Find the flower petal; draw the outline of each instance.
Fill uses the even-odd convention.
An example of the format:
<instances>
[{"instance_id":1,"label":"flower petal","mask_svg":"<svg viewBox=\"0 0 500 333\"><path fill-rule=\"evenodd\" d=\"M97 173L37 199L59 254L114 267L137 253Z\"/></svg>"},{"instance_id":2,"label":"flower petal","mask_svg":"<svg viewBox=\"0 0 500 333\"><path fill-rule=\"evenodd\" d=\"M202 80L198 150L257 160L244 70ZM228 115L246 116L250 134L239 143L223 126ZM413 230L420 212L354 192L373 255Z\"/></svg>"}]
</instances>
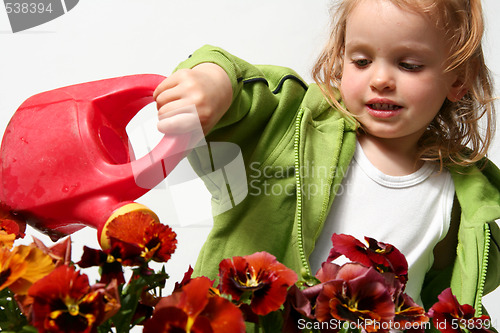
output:
<instances>
[{"instance_id":1,"label":"flower petal","mask_svg":"<svg viewBox=\"0 0 500 333\"><path fill-rule=\"evenodd\" d=\"M0 230L0 247L11 248L13 245L16 238L15 234L13 233L9 233L3 230Z\"/></svg>"},{"instance_id":2,"label":"flower petal","mask_svg":"<svg viewBox=\"0 0 500 333\"><path fill-rule=\"evenodd\" d=\"M22 275L15 283L10 286L10 289L17 294L26 294L26 293L31 285L40 279L46 276L53 271L55 267L50 256L46 254L41 250L37 248L31 247L22 247L23 251L27 251L26 255L23 260L27 263L26 271Z\"/></svg>"},{"instance_id":3,"label":"flower petal","mask_svg":"<svg viewBox=\"0 0 500 333\"><path fill-rule=\"evenodd\" d=\"M176 237L176 233L168 226L164 225L160 223L154 223L146 228L145 233L145 239L147 240L146 247L151 254L152 259L158 262L167 262L175 251L177 242Z\"/></svg>"},{"instance_id":4,"label":"flower petal","mask_svg":"<svg viewBox=\"0 0 500 333\"><path fill-rule=\"evenodd\" d=\"M33 244L51 257L54 263L57 267L61 265L69 265L71 262L71 237L68 237L62 241L57 243L51 247L47 247L44 243L35 237L33 237Z\"/></svg>"},{"instance_id":5,"label":"flower petal","mask_svg":"<svg viewBox=\"0 0 500 333\"><path fill-rule=\"evenodd\" d=\"M184 332L188 322L188 317L186 313L181 309L174 307L164 307L158 309L154 311L152 318L145 322L143 333L152 333L175 332Z\"/></svg>"},{"instance_id":6,"label":"flower petal","mask_svg":"<svg viewBox=\"0 0 500 333\"><path fill-rule=\"evenodd\" d=\"M72 267L64 265L57 268L50 274L35 283L29 290L28 294L34 297L48 301L64 297L68 297L74 300L77 300L81 298L90 291L90 287L87 275L81 274Z\"/></svg>"},{"instance_id":7,"label":"flower petal","mask_svg":"<svg viewBox=\"0 0 500 333\"><path fill-rule=\"evenodd\" d=\"M209 319L209 321L214 333L237 332L245 332L245 323L241 312L234 304L220 296L214 296L209 299L208 304L200 315Z\"/></svg>"},{"instance_id":8,"label":"flower petal","mask_svg":"<svg viewBox=\"0 0 500 333\"><path fill-rule=\"evenodd\" d=\"M365 236L365 239L369 245L370 255L370 259L375 262L380 266L381 264L384 268L383 272L384 271L388 271L394 273L397 277L403 283L407 283L408 268L408 264L405 257L397 248L390 244L378 242L374 239Z\"/></svg>"},{"instance_id":9,"label":"flower petal","mask_svg":"<svg viewBox=\"0 0 500 333\"><path fill-rule=\"evenodd\" d=\"M185 285L191 281L192 279L193 267L192 269L191 264L188 269L185 273L183 279L182 278L181 282L176 282L174 286L174 292L177 291L178 291Z\"/></svg>"},{"instance_id":10,"label":"flower petal","mask_svg":"<svg viewBox=\"0 0 500 333\"><path fill-rule=\"evenodd\" d=\"M205 277L200 277L192 280L182 288L182 294L179 300L177 307L181 308L187 313L189 317L196 317L205 307L208 303L208 299L209 291L213 283L212 281Z\"/></svg>"},{"instance_id":11,"label":"flower petal","mask_svg":"<svg viewBox=\"0 0 500 333\"><path fill-rule=\"evenodd\" d=\"M20 254L15 250L19 248L17 248L12 251L4 247L0 247L0 290L13 284L17 279L21 277L24 273L28 264L24 261L25 255Z\"/></svg>"},{"instance_id":12,"label":"flower petal","mask_svg":"<svg viewBox=\"0 0 500 333\"><path fill-rule=\"evenodd\" d=\"M96 284L90 287L92 291L97 291L102 294L102 298L104 303L104 315L101 322L104 322L116 314L119 310L121 306L120 301L120 296L118 288L118 284L116 280L112 280L110 283L104 284Z\"/></svg>"},{"instance_id":13,"label":"flower petal","mask_svg":"<svg viewBox=\"0 0 500 333\"><path fill-rule=\"evenodd\" d=\"M410 296L406 294L402 294L399 299L397 303L397 307L395 313L394 322L399 323L399 327L405 327L406 323L411 323L414 328L418 325L422 326L422 332L424 329L424 323L427 323L429 320L424 309L415 302L413 300Z\"/></svg>"},{"instance_id":14,"label":"flower petal","mask_svg":"<svg viewBox=\"0 0 500 333\"><path fill-rule=\"evenodd\" d=\"M0 248L0 288L9 287L15 294L25 294L30 286L35 282L50 273L54 268L51 258L40 249L29 246L21 245L14 248L12 252L7 249Z\"/></svg>"},{"instance_id":15,"label":"flower petal","mask_svg":"<svg viewBox=\"0 0 500 333\"><path fill-rule=\"evenodd\" d=\"M339 270L340 270L341 266L338 265L330 262L324 262L321 267L318 271L315 276L320 282L326 282L331 280L336 279Z\"/></svg>"},{"instance_id":16,"label":"flower petal","mask_svg":"<svg viewBox=\"0 0 500 333\"><path fill-rule=\"evenodd\" d=\"M342 255L346 256L346 257L352 261L360 263L367 266L371 266L372 262L371 261L366 254L367 247L361 242L354 237L350 235L342 234L336 234L334 233L331 238L333 246L330 252L329 256L328 261L332 261Z\"/></svg>"}]
</instances>

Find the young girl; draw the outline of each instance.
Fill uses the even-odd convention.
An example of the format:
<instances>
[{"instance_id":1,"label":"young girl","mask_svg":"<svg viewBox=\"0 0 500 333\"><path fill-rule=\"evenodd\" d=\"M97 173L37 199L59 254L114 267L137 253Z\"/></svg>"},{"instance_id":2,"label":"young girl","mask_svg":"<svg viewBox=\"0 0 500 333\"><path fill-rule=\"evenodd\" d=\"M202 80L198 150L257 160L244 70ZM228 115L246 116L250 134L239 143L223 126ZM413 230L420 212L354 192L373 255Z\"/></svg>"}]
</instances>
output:
<instances>
[{"instance_id":1,"label":"young girl","mask_svg":"<svg viewBox=\"0 0 500 333\"><path fill-rule=\"evenodd\" d=\"M493 131L492 87L481 49L483 26L480 0L344 0L339 2L330 40L313 70L317 84L308 85L292 70L273 66L253 66L216 47L206 46L197 51L157 88L155 95L159 111L159 129L166 134L183 122L176 109L195 104L208 143L227 140L240 146L247 169L247 179L252 189L229 188L232 198L249 191L242 203L214 217L214 226L199 256L196 272L215 279L220 259L266 250L305 277L313 275L328 255L332 233L347 233L361 239L366 236L395 245L406 255L410 267L407 293L427 307L437 301L436 295L449 286L460 302L473 305L481 313L481 297L500 283L500 232L495 220L500 218L500 171L484 157ZM224 180L213 177L211 159L196 149L190 156L191 163L204 180L212 194L214 211L228 203L223 194L229 190ZM485 132L480 136L480 118L484 120Z\"/></svg>"}]
</instances>

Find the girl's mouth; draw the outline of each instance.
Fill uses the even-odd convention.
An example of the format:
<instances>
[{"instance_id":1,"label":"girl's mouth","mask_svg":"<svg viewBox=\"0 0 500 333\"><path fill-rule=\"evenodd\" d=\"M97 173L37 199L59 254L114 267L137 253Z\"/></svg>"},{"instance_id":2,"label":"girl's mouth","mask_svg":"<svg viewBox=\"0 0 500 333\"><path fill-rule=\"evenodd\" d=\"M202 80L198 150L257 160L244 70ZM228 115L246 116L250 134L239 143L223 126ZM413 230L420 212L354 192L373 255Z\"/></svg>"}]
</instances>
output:
<instances>
[{"instance_id":1,"label":"girl's mouth","mask_svg":"<svg viewBox=\"0 0 500 333\"><path fill-rule=\"evenodd\" d=\"M365 105L367 106L367 111L372 117L384 119L391 118L396 116L400 113L403 108L402 106L392 103L370 103Z\"/></svg>"},{"instance_id":2,"label":"girl's mouth","mask_svg":"<svg viewBox=\"0 0 500 333\"><path fill-rule=\"evenodd\" d=\"M401 106L393 104L383 103L376 103L372 104L367 104L367 106L371 109L375 111L396 111L402 108Z\"/></svg>"}]
</instances>

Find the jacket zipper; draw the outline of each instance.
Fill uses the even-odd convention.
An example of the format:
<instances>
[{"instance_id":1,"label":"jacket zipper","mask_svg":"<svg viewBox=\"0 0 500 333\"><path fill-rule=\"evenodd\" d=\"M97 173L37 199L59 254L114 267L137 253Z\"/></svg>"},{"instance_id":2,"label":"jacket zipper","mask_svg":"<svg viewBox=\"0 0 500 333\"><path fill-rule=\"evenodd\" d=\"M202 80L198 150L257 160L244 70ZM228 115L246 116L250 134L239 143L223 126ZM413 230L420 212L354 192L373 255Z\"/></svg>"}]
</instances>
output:
<instances>
[{"instance_id":1,"label":"jacket zipper","mask_svg":"<svg viewBox=\"0 0 500 333\"><path fill-rule=\"evenodd\" d=\"M306 275L309 276L311 275L310 268L307 260L305 254L303 242L302 227L302 182L299 171L300 169L299 146L300 142L300 127L302 119L303 114L303 110L300 109L297 116L295 123L294 146L294 161L295 173L296 191L297 201L296 205L297 223L298 244L300 259Z\"/></svg>"},{"instance_id":2,"label":"jacket zipper","mask_svg":"<svg viewBox=\"0 0 500 333\"><path fill-rule=\"evenodd\" d=\"M482 302L481 302L483 294L486 277L488 263L488 259L490 244L490 234L491 232L488 224L485 224L484 237L485 235L483 259L481 267L481 271L480 273L478 290L476 295L475 306L476 311L475 316L482 316Z\"/></svg>"}]
</instances>

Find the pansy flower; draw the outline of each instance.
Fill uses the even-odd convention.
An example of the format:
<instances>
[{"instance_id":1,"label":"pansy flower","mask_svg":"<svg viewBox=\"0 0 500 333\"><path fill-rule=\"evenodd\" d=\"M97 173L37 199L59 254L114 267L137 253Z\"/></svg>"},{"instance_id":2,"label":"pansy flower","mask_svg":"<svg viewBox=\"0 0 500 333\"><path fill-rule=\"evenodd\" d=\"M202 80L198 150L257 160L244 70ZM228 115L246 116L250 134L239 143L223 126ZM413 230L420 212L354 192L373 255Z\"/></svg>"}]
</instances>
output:
<instances>
[{"instance_id":1,"label":"pansy flower","mask_svg":"<svg viewBox=\"0 0 500 333\"><path fill-rule=\"evenodd\" d=\"M96 291L102 295L102 300L104 304L104 315L100 322L104 322L112 317L119 311L121 307L120 301L120 297L117 280L113 280L109 283L105 284L101 283L97 283L91 286L91 293Z\"/></svg>"},{"instance_id":2,"label":"pansy flower","mask_svg":"<svg viewBox=\"0 0 500 333\"><path fill-rule=\"evenodd\" d=\"M492 327L490 317L483 315L479 317L474 317L475 311L473 307L467 304L461 305L452 293L451 288L446 288L438 297L438 302L431 307L428 314L432 319L433 326L443 333L459 333L467 330L472 333L493 332L488 329Z\"/></svg>"},{"instance_id":3,"label":"pansy flower","mask_svg":"<svg viewBox=\"0 0 500 333\"><path fill-rule=\"evenodd\" d=\"M235 301L250 297L250 306L254 313L258 315L265 315L273 311L278 310L285 301L287 294L288 288L297 281L297 276L295 272L277 261L275 257L266 252L260 252L245 256L238 256L221 261L219 268L220 284L221 293L230 294Z\"/></svg>"},{"instance_id":4,"label":"pansy flower","mask_svg":"<svg viewBox=\"0 0 500 333\"><path fill-rule=\"evenodd\" d=\"M394 317L395 311L395 307L384 277L372 267L368 267L355 263L349 263L339 267L335 264L331 263L324 263L323 267L331 272L336 272L335 277L329 281L322 284L322 288L316 300L316 304L315 315L318 321L323 322L334 319L342 321L348 321L369 332L374 332L378 329L377 325L390 322Z\"/></svg>"},{"instance_id":5,"label":"pansy flower","mask_svg":"<svg viewBox=\"0 0 500 333\"><path fill-rule=\"evenodd\" d=\"M33 284L29 290L28 295L33 298L31 317L32 324L41 332L95 332L97 327L102 321L104 317L104 300L103 293L98 290L91 290L87 276L77 271L72 267L64 265L57 268L49 275Z\"/></svg>"},{"instance_id":6,"label":"pansy flower","mask_svg":"<svg viewBox=\"0 0 500 333\"><path fill-rule=\"evenodd\" d=\"M111 248L106 250L100 250L94 249L84 246L84 251L81 260L76 264L82 268L97 266L101 267L101 278L100 282L105 284L110 282L115 278L119 284L125 283L122 266L131 266L142 265L145 259L140 256L142 251L137 245L111 240Z\"/></svg>"},{"instance_id":7,"label":"pansy flower","mask_svg":"<svg viewBox=\"0 0 500 333\"><path fill-rule=\"evenodd\" d=\"M314 320L313 307L311 300L306 293L302 290L296 285L292 285L288 291L286 300L284 304L283 319L283 332L298 333L303 332L299 327L299 321L310 320Z\"/></svg>"},{"instance_id":8,"label":"pansy flower","mask_svg":"<svg viewBox=\"0 0 500 333\"><path fill-rule=\"evenodd\" d=\"M5 204L0 202L0 247L4 246L5 247L11 248L15 239L22 238L25 236L26 222L19 217L13 214L10 208Z\"/></svg>"},{"instance_id":9,"label":"pansy flower","mask_svg":"<svg viewBox=\"0 0 500 333\"><path fill-rule=\"evenodd\" d=\"M1 202L0 203L0 226L2 226L4 221L11 221L17 224L17 228L15 228L15 233L17 238L23 238L25 235L26 224L25 220L18 215L15 214L9 206Z\"/></svg>"},{"instance_id":10,"label":"pansy flower","mask_svg":"<svg viewBox=\"0 0 500 333\"><path fill-rule=\"evenodd\" d=\"M411 330L407 330L407 332L425 332L425 325L429 320L429 319L424 309L415 302L410 296L402 292L392 296L395 301L395 315L394 319L395 327L411 327Z\"/></svg>"},{"instance_id":11,"label":"pansy flower","mask_svg":"<svg viewBox=\"0 0 500 333\"><path fill-rule=\"evenodd\" d=\"M387 272L394 273L401 282L405 284L408 278L408 265L405 257L397 248L390 244L378 242L374 239L367 237L365 239L368 245L364 244L351 235L339 234L333 234L331 239L333 246L328 257L327 261L332 261L342 255L354 262L357 262L366 266L373 267L382 273Z\"/></svg>"},{"instance_id":12,"label":"pansy flower","mask_svg":"<svg viewBox=\"0 0 500 333\"><path fill-rule=\"evenodd\" d=\"M41 250L30 246L20 245L11 250L4 247L0 247L0 291L6 287L16 294L24 295L32 284L47 275L54 269L54 265L50 257Z\"/></svg>"},{"instance_id":13,"label":"pansy flower","mask_svg":"<svg viewBox=\"0 0 500 333\"><path fill-rule=\"evenodd\" d=\"M200 277L191 280L171 295L162 299L155 308L152 318L147 321L144 326L144 333L181 332L203 333L208 332L220 333L231 332L245 332L245 325L241 311L233 304L229 301L213 292L212 285L212 281L205 277Z\"/></svg>"},{"instance_id":14,"label":"pansy flower","mask_svg":"<svg viewBox=\"0 0 500 333\"><path fill-rule=\"evenodd\" d=\"M176 248L177 241L175 232L168 226L161 223L154 219L150 214L139 211L135 211L118 216L107 224L106 235L110 238L115 238L116 240L136 245L142 250L141 255L147 260L151 259L160 262L165 262L170 259Z\"/></svg>"}]
</instances>

